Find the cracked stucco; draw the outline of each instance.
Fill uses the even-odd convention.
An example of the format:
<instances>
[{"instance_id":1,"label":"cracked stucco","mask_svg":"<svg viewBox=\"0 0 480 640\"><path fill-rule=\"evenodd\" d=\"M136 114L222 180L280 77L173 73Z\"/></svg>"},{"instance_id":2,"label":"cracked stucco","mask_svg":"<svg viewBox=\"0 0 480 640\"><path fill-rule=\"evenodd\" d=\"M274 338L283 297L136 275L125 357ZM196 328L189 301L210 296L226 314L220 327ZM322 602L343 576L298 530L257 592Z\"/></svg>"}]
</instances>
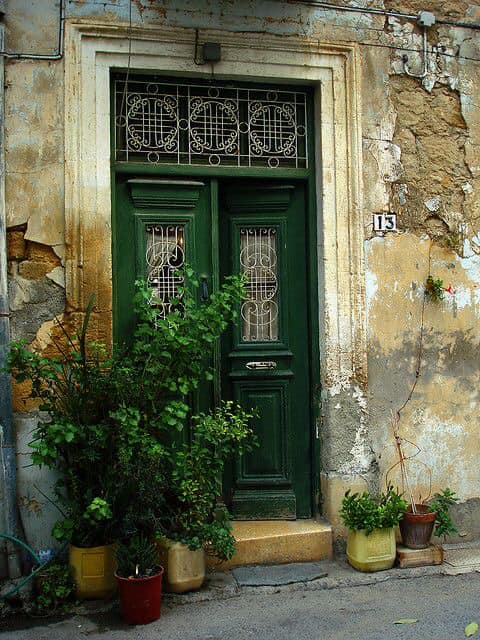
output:
<instances>
[{"instance_id":1,"label":"cracked stucco","mask_svg":"<svg viewBox=\"0 0 480 640\"><path fill-rule=\"evenodd\" d=\"M421 48L421 33L413 23L395 18L332 11L303 5L268 0L245 3L169 0L159 3L137 0L132 3L132 24L200 28L252 31L305 38L314 48L324 42L358 42L359 71L362 79L361 122L363 137L363 218L365 249L366 318L368 337L368 380L364 371L361 380L342 377L334 370L322 371L323 390L322 465L324 472L341 476L375 473L380 480L391 462L389 412L405 398L414 366L422 291L429 271L453 290L438 307L427 309L427 342L422 376L417 393L403 419L407 434L421 441L423 454L441 476L434 481L440 484L451 477L463 501L480 495L469 450L476 446L479 377L477 351L480 296L480 63L461 58L480 58L480 33L437 24L429 33L428 72L424 82L404 76L401 47ZM64 312L64 181L63 62L6 61L6 188L8 225L12 234L21 228L24 240L50 248L60 260L35 280L27 263L21 269L33 277L25 278L18 270L30 258L13 255L10 277L13 333L33 339L41 328L41 345L47 347L53 315ZM56 10L23 0L7 1L7 44L10 49L50 51L55 43ZM86 0L67 2L67 20L109 24L129 21L127 0L105 3ZM480 21L480 2L448 3L432 0L427 9L446 19ZM400 232L384 237L372 235L371 214L390 210L397 213ZM419 0L375 0L367 5L415 14L426 6ZM421 69L421 57L408 51L410 69ZM448 460L449 450L462 460L456 469ZM344 355L344 344L334 346Z\"/></svg>"}]
</instances>

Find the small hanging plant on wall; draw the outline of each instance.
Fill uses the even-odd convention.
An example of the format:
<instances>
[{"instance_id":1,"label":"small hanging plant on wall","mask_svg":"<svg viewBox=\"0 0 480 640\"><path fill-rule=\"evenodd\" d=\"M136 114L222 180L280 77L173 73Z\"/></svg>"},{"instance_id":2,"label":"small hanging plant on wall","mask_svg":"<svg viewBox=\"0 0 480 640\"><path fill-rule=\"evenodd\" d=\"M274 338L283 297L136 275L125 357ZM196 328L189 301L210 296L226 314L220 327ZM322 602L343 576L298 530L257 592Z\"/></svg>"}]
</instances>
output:
<instances>
[{"instance_id":1,"label":"small hanging plant on wall","mask_svg":"<svg viewBox=\"0 0 480 640\"><path fill-rule=\"evenodd\" d=\"M425 286L425 294L428 299L433 302L437 302L443 300L445 290L443 280L439 278L435 279L431 274L429 274L426 281Z\"/></svg>"}]
</instances>

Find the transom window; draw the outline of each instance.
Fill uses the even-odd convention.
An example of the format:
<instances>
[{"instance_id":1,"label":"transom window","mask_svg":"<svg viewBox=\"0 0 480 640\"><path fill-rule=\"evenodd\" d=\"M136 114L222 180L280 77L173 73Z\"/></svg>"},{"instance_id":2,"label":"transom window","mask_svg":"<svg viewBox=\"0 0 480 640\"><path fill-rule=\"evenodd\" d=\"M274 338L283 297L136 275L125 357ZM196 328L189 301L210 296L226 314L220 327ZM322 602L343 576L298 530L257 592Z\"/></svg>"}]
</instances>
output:
<instances>
[{"instance_id":1,"label":"transom window","mask_svg":"<svg viewBox=\"0 0 480 640\"><path fill-rule=\"evenodd\" d=\"M207 85L170 83L142 77L131 79L118 79L114 80L115 102L115 157L117 161L163 164L281 168L308 168L307 95L304 91L288 90L282 87L250 88L212 83Z\"/></svg>"}]
</instances>

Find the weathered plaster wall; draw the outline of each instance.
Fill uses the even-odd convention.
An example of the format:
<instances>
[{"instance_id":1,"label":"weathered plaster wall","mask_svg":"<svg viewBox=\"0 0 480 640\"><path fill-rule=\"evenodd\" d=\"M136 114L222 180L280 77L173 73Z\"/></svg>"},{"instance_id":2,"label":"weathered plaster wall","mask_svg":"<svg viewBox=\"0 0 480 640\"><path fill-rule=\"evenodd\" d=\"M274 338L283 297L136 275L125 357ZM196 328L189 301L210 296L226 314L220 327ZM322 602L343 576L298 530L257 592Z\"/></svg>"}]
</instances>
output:
<instances>
[{"instance_id":1,"label":"weathered plaster wall","mask_svg":"<svg viewBox=\"0 0 480 640\"><path fill-rule=\"evenodd\" d=\"M133 27L157 25L181 26L191 30L193 55L194 28L252 31L303 38L312 44L326 42L358 42L362 77L363 197L366 260L365 285L367 290L368 372L358 370L349 380L339 379L335 371L323 371L322 452L324 510L333 520L345 486L379 485L394 460L389 417L406 399L415 372L424 282L429 272L452 288L443 302L427 305L425 315L425 342L420 380L411 401L402 413L401 433L421 448L420 458L434 469L433 489L450 484L461 496L464 532L480 532L480 518L474 518L480 493L475 457L478 450L479 376L478 357L480 286L480 121L480 32L438 24L429 31L429 45L435 49L428 62L428 73L424 81L405 76L402 65L402 48L421 50L421 32L412 21L378 15L338 12L285 2L252 0L236 2L133 0L130 10ZM47 346L53 318L64 310L64 187L63 62L8 61L6 87L7 195L11 281L12 332ZM52 52L56 42L56 9L40 1L12 0L6 4L7 47L11 50ZM408 0L347 1L350 6L368 6L412 13L427 9L445 20L480 21L480 3ZM70 0L66 2L67 20L100 24L130 21L128 0ZM390 210L398 213L399 233L375 238L371 228L371 213ZM421 69L421 55L407 50L411 69ZM21 394L17 393L16 409L22 409Z\"/></svg>"}]
</instances>

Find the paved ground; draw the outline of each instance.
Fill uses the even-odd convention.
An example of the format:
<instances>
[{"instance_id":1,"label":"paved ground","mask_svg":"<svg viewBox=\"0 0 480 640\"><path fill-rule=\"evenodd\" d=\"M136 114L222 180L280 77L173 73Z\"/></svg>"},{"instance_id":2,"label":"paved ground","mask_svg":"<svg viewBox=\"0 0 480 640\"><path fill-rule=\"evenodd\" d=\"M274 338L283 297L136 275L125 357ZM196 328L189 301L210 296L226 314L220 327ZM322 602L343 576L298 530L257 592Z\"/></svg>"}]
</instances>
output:
<instances>
[{"instance_id":1,"label":"paved ground","mask_svg":"<svg viewBox=\"0 0 480 640\"><path fill-rule=\"evenodd\" d=\"M263 581L258 570L252 572L254 585L247 574L240 583L232 574L216 575L202 591L186 596L169 596L164 600L162 616L159 621L143 627L128 627L121 622L117 604L109 605L100 613L97 603L87 604L74 616L61 620L12 617L0 622L1 640L137 640L295 640L378 640L382 639L451 640L464 637L464 626L473 621L480 622L480 547L468 545L447 550L447 561L443 566L403 570L398 569L370 574L355 572L341 561L325 563L315 567L292 567L292 573L265 570ZM404 618L417 619L416 623L399 625L394 622ZM291 581L295 575L302 577L300 582ZM327 577L317 577L327 571Z\"/></svg>"}]
</instances>

